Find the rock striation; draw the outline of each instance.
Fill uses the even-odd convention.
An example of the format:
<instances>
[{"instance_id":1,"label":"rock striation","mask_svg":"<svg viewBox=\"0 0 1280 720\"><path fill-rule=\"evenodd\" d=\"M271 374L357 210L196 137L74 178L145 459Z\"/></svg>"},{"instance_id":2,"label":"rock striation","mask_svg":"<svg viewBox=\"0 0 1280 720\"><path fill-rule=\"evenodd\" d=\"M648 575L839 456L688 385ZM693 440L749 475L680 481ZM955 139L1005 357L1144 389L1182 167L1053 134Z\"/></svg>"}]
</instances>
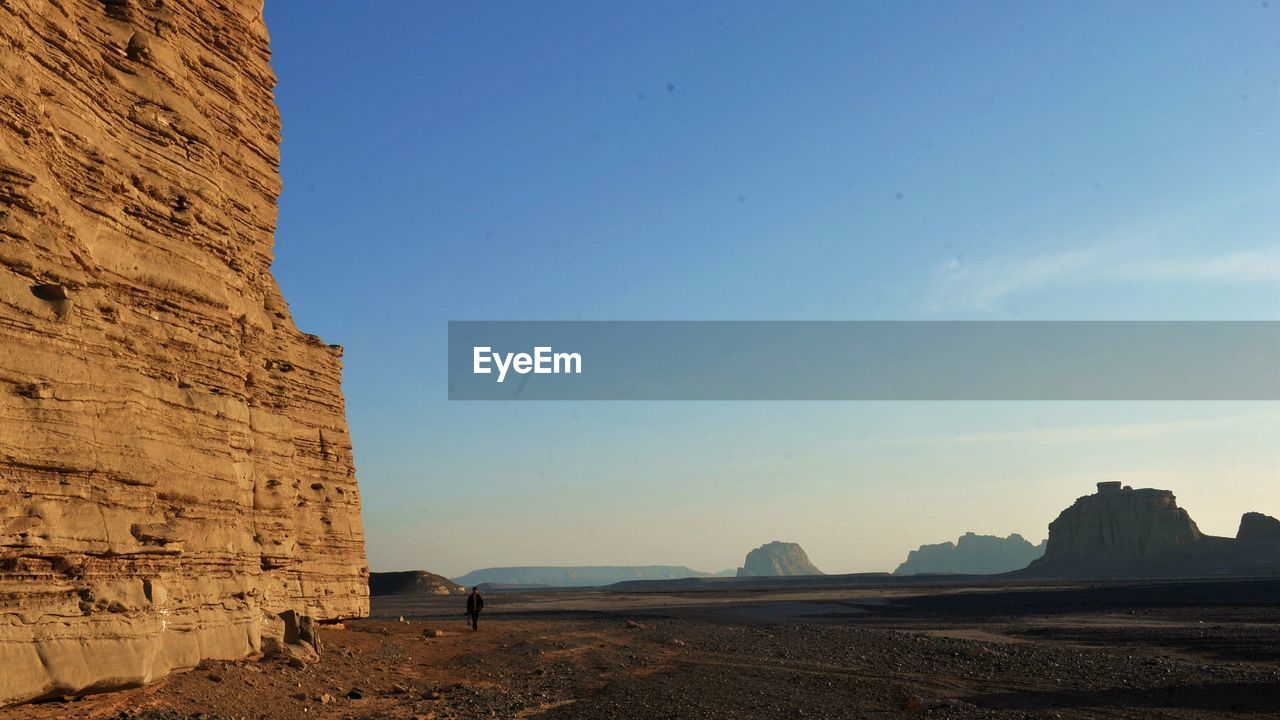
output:
<instances>
[{"instance_id":1,"label":"rock striation","mask_svg":"<svg viewBox=\"0 0 1280 720\"><path fill-rule=\"evenodd\" d=\"M143 684L211 658L243 658L313 631L315 622L368 614L368 591L358 493L340 383L341 349L297 330L270 270L277 198L280 129L260 1L4 0L0 5L0 374L0 704Z\"/></svg>"},{"instance_id":2,"label":"rock striation","mask_svg":"<svg viewBox=\"0 0 1280 720\"><path fill-rule=\"evenodd\" d=\"M1237 539L1203 535L1185 510L1178 507L1172 491L1157 489L1134 489L1117 482L1101 482L1095 494L1079 498L1051 523L1044 556L1030 565L1024 574L1037 577L1176 577L1183 576L1273 574L1280 573L1280 536L1270 531L1276 519L1257 513L1245 514Z\"/></svg>"},{"instance_id":3,"label":"rock striation","mask_svg":"<svg viewBox=\"0 0 1280 720\"><path fill-rule=\"evenodd\" d=\"M798 544L778 541L773 541L751 551L746 556L743 567L738 569L736 577L758 577L819 575L824 574L811 563L804 550Z\"/></svg>"},{"instance_id":4,"label":"rock striation","mask_svg":"<svg viewBox=\"0 0 1280 720\"><path fill-rule=\"evenodd\" d=\"M369 584L371 596L419 595L465 595L468 589L440 575L424 571L395 571L370 573Z\"/></svg>"},{"instance_id":5,"label":"rock striation","mask_svg":"<svg viewBox=\"0 0 1280 720\"><path fill-rule=\"evenodd\" d=\"M997 574L1023 569L1030 563L1044 554L1045 542L1034 545L1018 534L1012 534L1005 538L968 532L954 543L950 542L924 545L910 552L907 559L894 571L894 575L907 575L931 573L958 574Z\"/></svg>"}]
</instances>

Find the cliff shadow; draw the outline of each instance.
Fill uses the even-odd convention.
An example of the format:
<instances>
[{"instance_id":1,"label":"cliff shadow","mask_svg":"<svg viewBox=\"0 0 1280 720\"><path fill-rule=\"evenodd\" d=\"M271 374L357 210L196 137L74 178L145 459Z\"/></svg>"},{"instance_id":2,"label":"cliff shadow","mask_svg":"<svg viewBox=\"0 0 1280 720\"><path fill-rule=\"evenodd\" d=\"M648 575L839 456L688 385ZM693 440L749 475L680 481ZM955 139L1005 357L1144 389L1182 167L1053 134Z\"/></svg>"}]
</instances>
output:
<instances>
[{"instance_id":1,"label":"cliff shadow","mask_svg":"<svg viewBox=\"0 0 1280 720\"><path fill-rule=\"evenodd\" d=\"M1096 690L1019 691L969 696L962 699L980 707L1007 710L1023 710L1082 709L1106 707L1121 708L1206 711L1211 712L1256 713L1270 715L1280 706L1280 681L1255 683L1210 683L1141 689L1115 688Z\"/></svg>"}]
</instances>

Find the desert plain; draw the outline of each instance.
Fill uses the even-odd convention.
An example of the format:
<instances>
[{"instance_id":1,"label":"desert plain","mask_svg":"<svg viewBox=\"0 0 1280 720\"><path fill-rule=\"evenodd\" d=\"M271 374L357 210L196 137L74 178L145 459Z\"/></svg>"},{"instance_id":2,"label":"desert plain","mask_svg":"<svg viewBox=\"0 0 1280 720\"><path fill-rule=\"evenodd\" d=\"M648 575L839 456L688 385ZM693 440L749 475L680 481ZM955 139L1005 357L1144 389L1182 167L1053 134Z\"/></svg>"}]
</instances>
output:
<instances>
[{"instance_id":1,"label":"desert plain","mask_svg":"<svg viewBox=\"0 0 1280 720\"><path fill-rule=\"evenodd\" d=\"M461 597L420 594L373 598L372 617L321 628L320 660L214 661L141 688L0 710L0 719L97 718L128 720L324 718L379 719L440 718L1274 718L1280 703L1280 579L1083 583L931 578L915 581L825 578L818 584L797 580L744 588L725 583L649 583L632 590L603 589L489 593L479 633L466 628Z\"/></svg>"}]
</instances>

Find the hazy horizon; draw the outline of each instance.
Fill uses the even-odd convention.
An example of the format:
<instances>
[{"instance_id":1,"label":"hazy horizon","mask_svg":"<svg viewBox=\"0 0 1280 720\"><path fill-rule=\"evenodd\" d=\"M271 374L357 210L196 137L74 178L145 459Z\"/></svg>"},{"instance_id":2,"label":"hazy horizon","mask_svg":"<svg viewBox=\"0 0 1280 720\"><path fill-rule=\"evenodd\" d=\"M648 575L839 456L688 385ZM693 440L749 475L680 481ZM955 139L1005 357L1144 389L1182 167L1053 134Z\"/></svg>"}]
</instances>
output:
<instances>
[{"instance_id":1,"label":"hazy horizon","mask_svg":"<svg viewBox=\"0 0 1280 720\"><path fill-rule=\"evenodd\" d=\"M446 322L465 319L1280 320L1280 101L1274 8L1252 1L1220 4L1110 3L854 4L689 3L383 4L266 4L283 122L281 203L274 270L300 328L345 347L345 389L372 570L424 569L451 577L492 566L670 564L712 572L739 566L748 550L775 539L798 542L827 573L892 570L911 549L973 532L1041 540L1057 514L1104 479L1171 490L1204 533L1232 536L1244 511L1280 515L1280 408L1277 403L470 403L445 401Z\"/></svg>"},{"instance_id":2,"label":"hazy horizon","mask_svg":"<svg viewBox=\"0 0 1280 720\"><path fill-rule=\"evenodd\" d=\"M928 425L953 428L974 411L965 405L985 405L982 425L961 433L913 434L919 424L909 403L884 403L861 417L838 404L737 403L737 415L750 405L754 415L777 414L780 424L841 422L847 432L813 433L803 444L769 438L767 423L741 445L728 436L713 437L681 478L637 478L633 462L679 434L689 415L710 410L674 403L663 413L674 426L670 433L648 438L618 460L630 467L598 485L586 476L575 483L546 486L548 457L511 458L509 466L528 465L530 476L542 480L499 502L492 484L478 493L490 510L481 518L454 519L431 511L431 496L380 510L400 535L368 529L369 565L375 571L423 569L453 577L487 566L679 565L710 572L739 567L748 551L774 539L800 543L816 566L828 573L891 571L918 545L953 541L966 532L1004 536L1017 532L1034 544L1046 538L1048 523L1079 497L1093 493L1097 482L1114 479L1133 486L1170 489L1205 534L1234 537L1241 515L1249 510L1280 516L1279 463L1274 447L1280 432L1280 414L1247 403L1163 404L1111 403L934 403ZM604 405L589 406L562 436L604 421L625 428L630 408L604 410ZM620 494L616 503L627 508L606 518L571 512L605 505L600 496ZM481 548L453 541L475 530L486 540ZM572 460L589 468L607 463L593 452ZM1085 414L1111 421L1072 425L1072 417ZM564 438L547 442L553 453L566 451ZM518 409L526 418L540 415L540 407ZM989 420L1000 413L1009 416L1002 424ZM1133 421L1148 413L1162 420ZM978 497L1000 499L982 505ZM734 455L760 460L734 461ZM559 522L548 528L549 514Z\"/></svg>"}]
</instances>

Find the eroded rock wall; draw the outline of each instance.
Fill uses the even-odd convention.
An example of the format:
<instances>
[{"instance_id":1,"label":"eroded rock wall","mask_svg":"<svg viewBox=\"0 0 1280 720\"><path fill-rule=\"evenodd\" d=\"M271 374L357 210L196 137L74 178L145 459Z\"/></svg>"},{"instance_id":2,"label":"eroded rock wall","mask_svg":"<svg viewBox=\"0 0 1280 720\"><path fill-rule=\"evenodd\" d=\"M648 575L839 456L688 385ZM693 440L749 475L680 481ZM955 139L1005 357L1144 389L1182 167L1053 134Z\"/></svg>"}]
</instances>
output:
<instances>
[{"instance_id":1,"label":"eroded rock wall","mask_svg":"<svg viewBox=\"0 0 1280 720\"><path fill-rule=\"evenodd\" d=\"M260 0L0 0L0 669L0 704L147 682L206 658L236 658L256 653L284 610L321 620L367 614L368 591L358 493L340 386L341 349L297 331L270 271L276 208L280 127Z\"/></svg>"}]
</instances>

